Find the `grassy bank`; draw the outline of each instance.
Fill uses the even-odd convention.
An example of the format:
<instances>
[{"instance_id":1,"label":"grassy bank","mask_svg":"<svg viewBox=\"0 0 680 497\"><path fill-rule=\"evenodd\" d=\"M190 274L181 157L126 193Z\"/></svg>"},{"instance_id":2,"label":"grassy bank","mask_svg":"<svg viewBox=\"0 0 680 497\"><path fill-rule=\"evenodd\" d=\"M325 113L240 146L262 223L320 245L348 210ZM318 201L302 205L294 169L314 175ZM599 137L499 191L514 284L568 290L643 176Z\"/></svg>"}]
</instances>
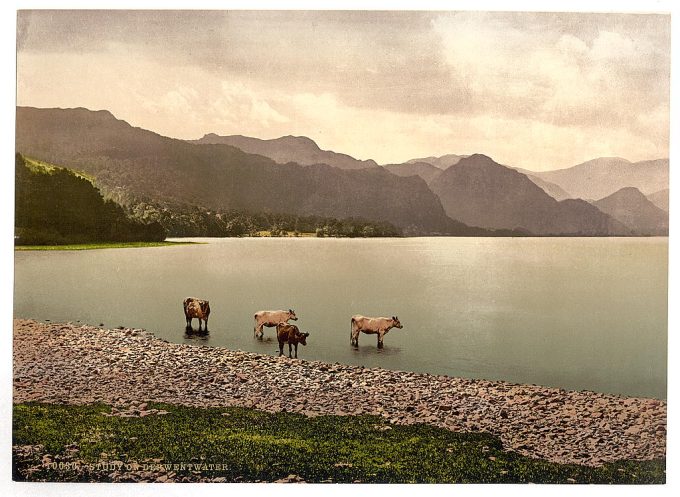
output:
<instances>
[{"instance_id":1,"label":"grassy bank","mask_svg":"<svg viewBox=\"0 0 680 497\"><path fill-rule=\"evenodd\" d=\"M55 245L19 245L15 246L15 250L19 251L38 250L46 251L55 250L88 250L114 248L134 248L157 247L192 244L196 242L175 242L163 241L161 242L111 242L95 243L77 244Z\"/></svg>"},{"instance_id":2,"label":"grassy bank","mask_svg":"<svg viewBox=\"0 0 680 497\"><path fill-rule=\"evenodd\" d=\"M550 463L503 451L499 440L489 435L476 433L461 434L425 425L400 426L387 424L382 418L371 416L323 416L311 418L285 412L274 414L243 408L216 408L204 409L155 404L143 407L145 416L137 417L106 416L112 409L105 405L73 406L29 403L15 405L13 416L13 445L23 447L14 449L14 479L37 481L197 481L217 478L221 481L274 481L291 475L309 482L345 482L518 483L663 483L665 479L665 460L613 463L598 468ZM135 463L148 466L119 471L96 467L104 461L119 461L122 465ZM198 469L178 466L198 463L206 465ZM160 464L178 465L159 469ZM166 411L160 415L151 409ZM220 465L212 470L210 464Z\"/></svg>"}]
</instances>

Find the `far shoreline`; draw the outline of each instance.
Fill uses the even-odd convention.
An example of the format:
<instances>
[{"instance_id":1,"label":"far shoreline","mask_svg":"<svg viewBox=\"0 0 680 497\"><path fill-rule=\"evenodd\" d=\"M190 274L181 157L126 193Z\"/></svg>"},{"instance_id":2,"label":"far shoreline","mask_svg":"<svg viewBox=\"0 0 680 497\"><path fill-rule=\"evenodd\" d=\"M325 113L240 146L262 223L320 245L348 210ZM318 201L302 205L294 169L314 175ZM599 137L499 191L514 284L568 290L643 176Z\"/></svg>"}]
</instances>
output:
<instances>
[{"instance_id":1,"label":"far shoreline","mask_svg":"<svg viewBox=\"0 0 680 497\"><path fill-rule=\"evenodd\" d=\"M668 235L613 236L565 235L552 235L538 236L534 235L518 236L470 235L429 235L382 237L317 236L311 233L302 233L298 235L282 235L262 234L246 236L227 236L221 237L201 236L171 237L167 240L160 242L114 242L80 243L57 245L14 245L14 252L29 251L73 251L130 248L149 248L188 245L197 245L211 243L207 241L191 241L197 239L206 240L237 239L331 239L394 240L412 239L423 238L462 238L467 239L471 238L490 239L502 238L515 239L553 239L557 238L566 239L669 239Z\"/></svg>"},{"instance_id":2,"label":"far shoreline","mask_svg":"<svg viewBox=\"0 0 680 497\"><path fill-rule=\"evenodd\" d=\"M53 245L14 245L14 251L69 251L94 250L116 248L143 248L162 247L182 245L191 245L202 244L202 242L188 241L164 241L160 242L112 242L90 243L75 244Z\"/></svg>"}]
</instances>

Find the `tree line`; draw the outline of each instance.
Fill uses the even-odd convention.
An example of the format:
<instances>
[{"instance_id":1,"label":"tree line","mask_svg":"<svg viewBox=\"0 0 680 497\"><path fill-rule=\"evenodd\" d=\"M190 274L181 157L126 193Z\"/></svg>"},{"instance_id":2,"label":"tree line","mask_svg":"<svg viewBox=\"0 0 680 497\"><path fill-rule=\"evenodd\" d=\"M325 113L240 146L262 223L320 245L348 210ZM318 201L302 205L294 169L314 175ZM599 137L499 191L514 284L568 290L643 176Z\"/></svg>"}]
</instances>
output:
<instances>
[{"instance_id":1,"label":"tree line","mask_svg":"<svg viewBox=\"0 0 680 497\"><path fill-rule=\"evenodd\" d=\"M201 207L183 204L163 204L147 200L136 200L126 199L126 210L131 217L142 222L159 222L167 231L170 237L229 237L252 236L297 236L311 233L319 237L395 237L402 236L401 230L389 223L356 218L340 219L315 215L307 216L281 213L261 212L253 213L240 210L212 210Z\"/></svg>"},{"instance_id":2,"label":"tree line","mask_svg":"<svg viewBox=\"0 0 680 497\"><path fill-rule=\"evenodd\" d=\"M402 237L401 231L390 223L356 218L340 219L315 215L305 216L281 213L261 212L248 212L240 210L212 210L202 207L170 201L164 202L133 197L127 191L107 192L103 195L91 182L68 169L38 164L16 153L15 174L15 243L22 245L42 245L102 242L163 241L167 236L182 237L298 236L311 233L318 237Z\"/></svg>"}]
</instances>

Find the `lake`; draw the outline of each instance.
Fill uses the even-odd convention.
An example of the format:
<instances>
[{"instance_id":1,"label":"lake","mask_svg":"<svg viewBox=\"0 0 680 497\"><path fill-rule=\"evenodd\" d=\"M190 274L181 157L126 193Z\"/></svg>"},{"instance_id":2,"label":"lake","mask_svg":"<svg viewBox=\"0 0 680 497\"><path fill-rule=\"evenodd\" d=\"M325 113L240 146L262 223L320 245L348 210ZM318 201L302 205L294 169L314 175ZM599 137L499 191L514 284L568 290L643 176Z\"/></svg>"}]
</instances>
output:
<instances>
[{"instance_id":1,"label":"lake","mask_svg":"<svg viewBox=\"0 0 680 497\"><path fill-rule=\"evenodd\" d=\"M301 331L311 332L307 347L299 346L299 358L440 374L666 399L668 238L433 238L369 239L263 238L193 239L208 243L172 247L78 251L15 252L15 317L144 328L171 342L219 346L268 354L279 354L274 328L265 328L265 341L253 339L253 313L262 309L295 309ZM398 316L405 328L392 330L385 336L385 349L376 349L376 336L360 335L358 351L349 345L350 319L355 313L370 316ZM187 295L210 300L211 311L208 337L186 337L182 301Z\"/></svg>"}]
</instances>

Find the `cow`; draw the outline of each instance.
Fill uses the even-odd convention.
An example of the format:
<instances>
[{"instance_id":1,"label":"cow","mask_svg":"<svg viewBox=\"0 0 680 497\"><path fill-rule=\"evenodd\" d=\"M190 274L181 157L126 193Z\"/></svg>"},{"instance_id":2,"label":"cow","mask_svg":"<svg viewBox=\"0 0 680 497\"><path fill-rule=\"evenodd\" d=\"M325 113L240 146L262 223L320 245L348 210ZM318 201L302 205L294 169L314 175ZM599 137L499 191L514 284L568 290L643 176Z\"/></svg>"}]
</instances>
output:
<instances>
[{"instance_id":1,"label":"cow","mask_svg":"<svg viewBox=\"0 0 680 497\"><path fill-rule=\"evenodd\" d=\"M199 322L199 327L198 331L201 332L202 321L205 321L205 332L208 333L208 321L210 310L209 301L190 297L184 300L183 307L186 320L186 330L192 330L192 322L193 318L197 318Z\"/></svg>"},{"instance_id":2,"label":"cow","mask_svg":"<svg viewBox=\"0 0 680 497\"><path fill-rule=\"evenodd\" d=\"M280 323L286 323L290 320L296 320L298 319L293 310L289 309L288 311L281 310L273 311L259 311L254 314L254 336L262 339L264 334L263 331L263 326L271 327L275 327Z\"/></svg>"},{"instance_id":3,"label":"cow","mask_svg":"<svg viewBox=\"0 0 680 497\"><path fill-rule=\"evenodd\" d=\"M388 333L391 328L403 328L398 318L394 315L392 318L380 317L368 317L356 315L351 317L351 325L350 344L358 348L358 340L360 331L367 334L377 334L377 348L383 348L383 337Z\"/></svg>"},{"instance_id":4,"label":"cow","mask_svg":"<svg viewBox=\"0 0 680 497\"><path fill-rule=\"evenodd\" d=\"M279 323L276 327L278 341L279 343L280 356L283 356L283 348L285 343L288 343L289 349L289 357L292 358L292 347L294 344L295 350L295 358L297 358L298 344L299 343L306 347L306 339L309 335L309 333L301 333L296 325L286 324L288 323Z\"/></svg>"}]
</instances>

